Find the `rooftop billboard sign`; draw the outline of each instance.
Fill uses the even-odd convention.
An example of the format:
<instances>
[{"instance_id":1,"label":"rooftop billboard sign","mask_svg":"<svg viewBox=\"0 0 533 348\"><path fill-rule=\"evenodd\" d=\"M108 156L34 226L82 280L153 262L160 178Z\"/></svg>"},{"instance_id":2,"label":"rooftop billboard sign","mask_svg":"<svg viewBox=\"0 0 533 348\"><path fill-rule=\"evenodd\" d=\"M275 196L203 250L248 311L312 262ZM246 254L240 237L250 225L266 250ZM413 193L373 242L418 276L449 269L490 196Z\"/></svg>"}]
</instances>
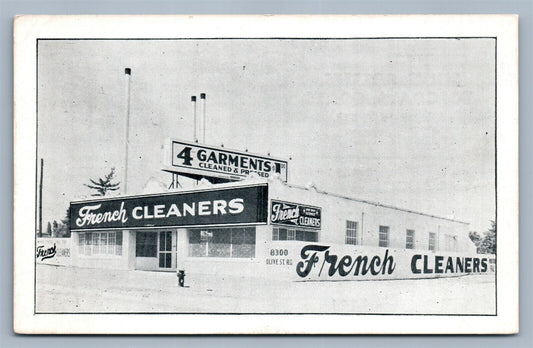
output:
<instances>
[{"instance_id":1,"label":"rooftop billboard sign","mask_svg":"<svg viewBox=\"0 0 533 348\"><path fill-rule=\"evenodd\" d=\"M254 173L261 177L268 178L277 173L282 181L287 182L288 161L254 154L246 152L231 150L220 147L207 146L193 142L189 142L172 139L170 148L171 160L166 159L165 166L163 170L180 174L190 174L199 176L221 178L235 181L242 180L252 173Z\"/></svg>"}]
</instances>

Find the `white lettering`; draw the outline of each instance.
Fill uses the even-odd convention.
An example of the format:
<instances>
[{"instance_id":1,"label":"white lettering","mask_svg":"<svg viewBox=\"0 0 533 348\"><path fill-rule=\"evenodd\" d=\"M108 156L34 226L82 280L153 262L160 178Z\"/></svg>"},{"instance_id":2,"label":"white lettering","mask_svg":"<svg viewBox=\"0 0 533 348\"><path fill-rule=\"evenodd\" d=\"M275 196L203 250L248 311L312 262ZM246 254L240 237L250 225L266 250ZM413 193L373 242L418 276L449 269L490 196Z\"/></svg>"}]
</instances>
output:
<instances>
[{"instance_id":1,"label":"white lettering","mask_svg":"<svg viewBox=\"0 0 533 348\"><path fill-rule=\"evenodd\" d=\"M86 225L84 224L90 225L88 224L92 224L91 219L93 215L92 211L97 210L101 207L101 203L96 205L88 206L83 206L79 211L79 218L76 219L76 222L77 226L82 227Z\"/></svg>"},{"instance_id":2,"label":"white lettering","mask_svg":"<svg viewBox=\"0 0 533 348\"><path fill-rule=\"evenodd\" d=\"M299 217L299 214L298 207L292 208L288 208L282 209L281 204L273 204L272 206L272 210L271 221L274 222L294 219Z\"/></svg>"},{"instance_id":3,"label":"white lettering","mask_svg":"<svg viewBox=\"0 0 533 348\"><path fill-rule=\"evenodd\" d=\"M149 214L148 206L144 206L144 219L150 219L154 217L154 216Z\"/></svg>"},{"instance_id":4,"label":"white lettering","mask_svg":"<svg viewBox=\"0 0 533 348\"><path fill-rule=\"evenodd\" d=\"M230 201L228 205L229 205L229 213L234 214L239 214L243 212L244 208L244 199L240 198L236 198L231 200Z\"/></svg>"},{"instance_id":5,"label":"white lettering","mask_svg":"<svg viewBox=\"0 0 533 348\"><path fill-rule=\"evenodd\" d=\"M203 201L198 203L198 214L201 215L211 215L210 207L211 203L210 201Z\"/></svg>"},{"instance_id":6,"label":"white lettering","mask_svg":"<svg viewBox=\"0 0 533 348\"><path fill-rule=\"evenodd\" d=\"M176 217L180 217L182 216L176 204L172 204L170 207L170 208L166 215L167 219L170 215L175 215Z\"/></svg>"},{"instance_id":7,"label":"white lettering","mask_svg":"<svg viewBox=\"0 0 533 348\"><path fill-rule=\"evenodd\" d=\"M124 202L121 202L121 205L120 212L116 221L118 221L118 218L121 218L121 222L124 223L128 220L128 217L126 215L126 211L124 207Z\"/></svg>"},{"instance_id":8,"label":"white lettering","mask_svg":"<svg viewBox=\"0 0 533 348\"><path fill-rule=\"evenodd\" d=\"M195 216L195 204L193 201L192 206L191 206L186 203L183 204L183 215L186 216L188 212L191 216Z\"/></svg>"},{"instance_id":9,"label":"white lettering","mask_svg":"<svg viewBox=\"0 0 533 348\"><path fill-rule=\"evenodd\" d=\"M165 205L155 205L154 208L154 214L155 218L164 218L165 216L164 212L163 211L165 207Z\"/></svg>"},{"instance_id":10,"label":"white lettering","mask_svg":"<svg viewBox=\"0 0 533 348\"><path fill-rule=\"evenodd\" d=\"M137 219L142 219L143 217L142 212L141 215L137 215L137 211L142 211L142 207L136 207L132 210L132 214L133 218L139 220Z\"/></svg>"},{"instance_id":11,"label":"white lettering","mask_svg":"<svg viewBox=\"0 0 533 348\"><path fill-rule=\"evenodd\" d=\"M97 224L104 222L113 222L121 220L122 223L124 223L128 220L124 206L124 202L121 202L120 210L108 211L101 213L97 213L95 212L101 208L101 204L91 205L81 207L78 213L78 217L76 220L76 225L79 227L87 226Z\"/></svg>"},{"instance_id":12,"label":"white lettering","mask_svg":"<svg viewBox=\"0 0 533 348\"><path fill-rule=\"evenodd\" d=\"M213 203L213 212L216 216L220 212L221 216L222 215L226 214L225 208L226 210L227 202L224 200L215 200Z\"/></svg>"}]
</instances>

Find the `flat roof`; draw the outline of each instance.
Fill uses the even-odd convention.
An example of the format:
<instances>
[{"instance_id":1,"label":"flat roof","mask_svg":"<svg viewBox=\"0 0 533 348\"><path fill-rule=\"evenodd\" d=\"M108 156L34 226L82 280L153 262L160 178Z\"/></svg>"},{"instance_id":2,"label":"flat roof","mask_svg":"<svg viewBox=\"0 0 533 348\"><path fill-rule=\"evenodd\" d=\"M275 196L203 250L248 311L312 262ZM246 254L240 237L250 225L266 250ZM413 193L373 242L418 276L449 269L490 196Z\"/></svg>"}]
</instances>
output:
<instances>
[{"instance_id":1,"label":"flat roof","mask_svg":"<svg viewBox=\"0 0 533 348\"><path fill-rule=\"evenodd\" d=\"M261 178L252 178L241 181L215 184L204 184L195 188L189 189L180 189L161 193L139 194L108 196L106 196L99 198L94 198L70 201L74 203L118 199L130 197L136 197L160 195L170 195L174 194L201 191L218 190L228 188L262 185L263 185L275 182L273 181ZM319 194L344 199L351 201L368 204L376 206L410 213L463 224L469 225L469 223L462 221L421 212L371 201L359 199L352 197L320 190L313 186L312 190ZM287 183L280 180L276 181L283 185L292 188L310 191L309 187L300 186Z\"/></svg>"},{"instance_id":2,"label":"flat roof","mask_svg":"<svg viewBox=\"0 0 533 348\"><path fill-rule=\"evenodd\" d=\"M396 210L429 217L455 222L463 224L469 225L470 223L458 220L434 215L394 206L366 200L359 199L352 197L338 194L320 190L315 187L311 188L318 193L321 194L344 199L348 200L372 205L385 208ZM309 191L309 188L291 184L281 183L289 187L300 189Z\"/></svg>"}]
</instances>

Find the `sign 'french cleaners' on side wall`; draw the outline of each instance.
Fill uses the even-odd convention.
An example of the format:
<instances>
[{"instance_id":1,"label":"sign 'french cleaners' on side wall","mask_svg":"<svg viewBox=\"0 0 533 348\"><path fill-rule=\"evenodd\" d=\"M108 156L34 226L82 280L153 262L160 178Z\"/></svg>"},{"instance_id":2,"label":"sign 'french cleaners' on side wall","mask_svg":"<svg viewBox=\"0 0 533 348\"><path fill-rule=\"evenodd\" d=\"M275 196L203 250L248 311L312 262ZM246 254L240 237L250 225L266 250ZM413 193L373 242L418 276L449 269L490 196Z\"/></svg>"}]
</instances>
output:
<instances>
[{"instance_id":1,"label":"sign 'french cleaners' on side wall","mask_svg":"<svg viewBox=\"0 0 533 348\"><path fill-rule=\"evenodd\" d=\"M269 177L277 173L282 181L287 182L288 161L268 157L230 150L224 148L207 146L191 142L187 142L179 140L171 140L171 161L164 170L180 173L186 173L203 176L221 178L233 180L242 180L253 172L261 177Z\"/></svg>"},{"instance_id":2,"label":"sign 'french cleaners' on side wall","mask_svg":"<svg viewBox=\"0 0 533 348\"><path fill-rule=\"evenodd\" d=\"M271 203L271 218L270 216L271 223L284 225L305 227L317 229L321 229L321 208L294 203L272 200Z\"/></svg>"},{"instance_id":3,"label":"sign 'french cleaners' on side wall","mask_svg":"<svg viewBox=\"0 0 533 348\"><path fill-rule=\"evenodd\" d=\"M70 207L70 225L72 231L111 228L167 227L240 224L263 224L267 222L267 211L268 207L267 192L267 185L256 185L254 186L214 190L118 198L80 202L71 202Z\"/></svg>"}]
</instances>

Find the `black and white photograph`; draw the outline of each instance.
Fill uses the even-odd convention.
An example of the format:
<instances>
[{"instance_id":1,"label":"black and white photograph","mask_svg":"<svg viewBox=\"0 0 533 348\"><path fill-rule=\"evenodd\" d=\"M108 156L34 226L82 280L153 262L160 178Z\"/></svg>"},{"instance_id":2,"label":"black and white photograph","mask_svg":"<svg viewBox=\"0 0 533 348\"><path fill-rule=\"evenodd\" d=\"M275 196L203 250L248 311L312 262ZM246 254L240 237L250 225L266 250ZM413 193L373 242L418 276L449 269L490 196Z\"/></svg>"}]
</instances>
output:
<instances>
[{"instance_id":1,"label":"black and white photograph","mask_svg":"<svg viewBox=\"0 0 533 348\"><path fill-rule=\"evenodd\" d=\"M35 66L16 66L15 82L29 89L15 91L15 97L32 94L15 113L15 285L28 284L14 304L34 319L36 332L90 333L97 317L114 324L94 329L95 333L130 333L119 323L151 315L149 320L186 321L192 326L201 320L255 322L254 326L146 329L146 333L499 333L517 331L517 318L500 327L494 323L517 313L517 261L512 251L517 245L517 183L516 105L516 20L513 16L441 17L260 17L150 17L79 18L58 18L61 30L45 31L55 18L21 17L20 28L36 31L19 45L15 36L16 65L27 57ZM349 323L382 321L399 327L352 327ZM338 325L305 324L314 318L346 322ZM438 24L456 22L463 31L438 29ZM479 325L460 328L462 320L479 321ZM148 30L169 24L165 35ZM42 323L47 318L59 318L55 327ZM72 327L64 326L69 317L79 321ZM502 76L502 61L512 61L503 68L511 72ZM492 23L496 29L488 30L482 24Z\"/></svg>"}]
</instances>

